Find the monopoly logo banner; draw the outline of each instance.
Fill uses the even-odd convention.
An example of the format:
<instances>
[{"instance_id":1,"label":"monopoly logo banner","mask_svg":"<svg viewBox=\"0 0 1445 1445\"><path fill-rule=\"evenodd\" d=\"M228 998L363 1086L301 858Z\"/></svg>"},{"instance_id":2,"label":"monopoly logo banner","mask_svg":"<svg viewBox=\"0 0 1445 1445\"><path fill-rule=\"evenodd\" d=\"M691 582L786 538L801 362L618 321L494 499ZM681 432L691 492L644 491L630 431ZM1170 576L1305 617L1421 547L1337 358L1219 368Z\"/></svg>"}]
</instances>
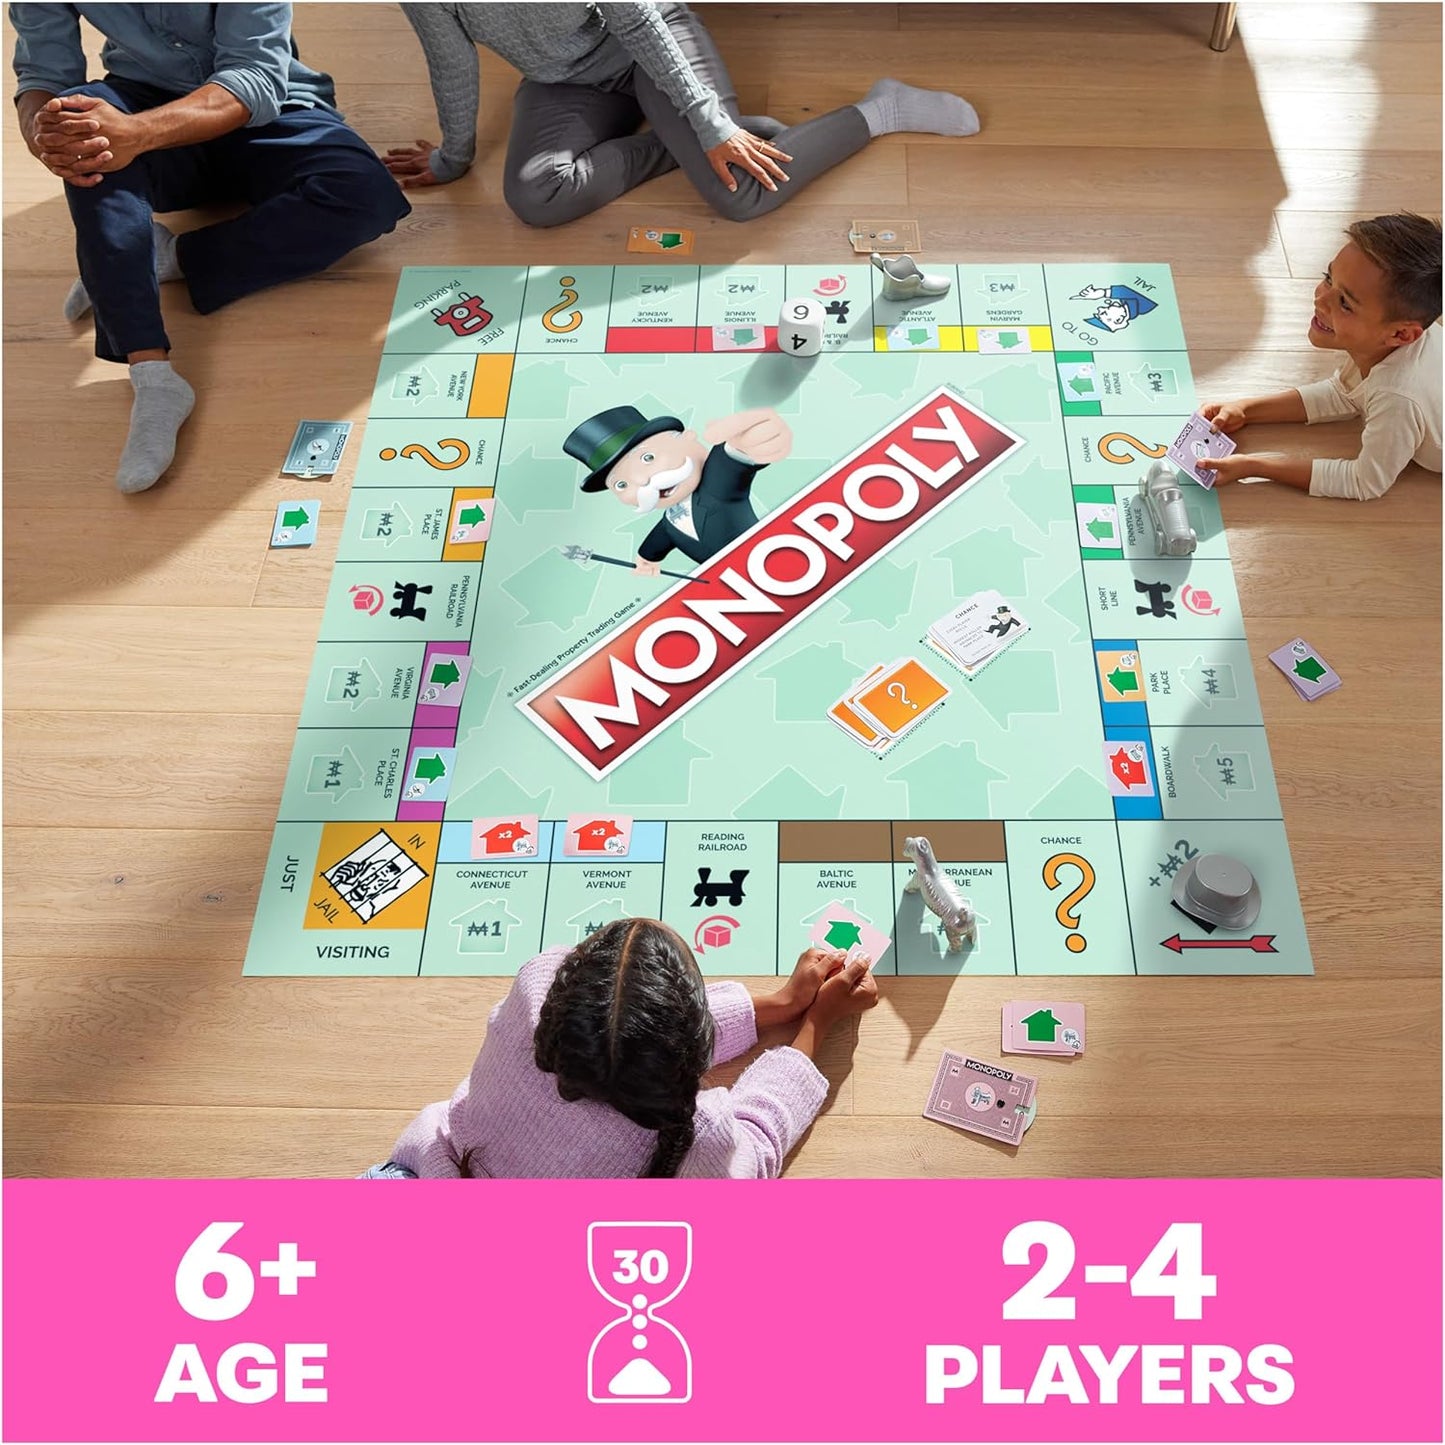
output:
<instances>
[{"instance_id":1,"label":"monopoly logo banner","mask_svg":"<svg viewBox=\"0 0 1445 1445\"><path fill-rule=\"evenodd\" d=\"M591 775L599 780L698 702L1024 444L1023 439L943 385L699 568L693 575L519 701L517 706Z\"/></svg>"}]
</instances>

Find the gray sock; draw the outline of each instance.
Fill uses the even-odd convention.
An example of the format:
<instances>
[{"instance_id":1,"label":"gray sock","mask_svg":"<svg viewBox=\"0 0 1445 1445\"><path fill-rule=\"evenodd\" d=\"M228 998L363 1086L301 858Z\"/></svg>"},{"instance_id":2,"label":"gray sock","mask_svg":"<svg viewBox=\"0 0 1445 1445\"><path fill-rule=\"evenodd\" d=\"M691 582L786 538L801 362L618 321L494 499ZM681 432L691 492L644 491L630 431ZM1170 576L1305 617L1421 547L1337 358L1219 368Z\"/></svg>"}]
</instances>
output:
<instances>
[{"instance_id":1,"label":"gray sock","mask_svg":"<svg viewBox=\"0 0 1445 1445\"><path fill-rule=\"evenodd\" d=\"M176 236L158 222L152 221L157 279L162 282L182 279L182 274L176 258ZM80 321L91 309L91 299L82 281L78 278L71 287L63 304L63 313L66 320L72 322Z\"/></svg>"},{"instance_id":2,"label":"gray sock","mask_svg":"<svg viewBox=\"0 0 1445 1445\"><path fill-rule=\"evenodd\" d=\"M135 392L129 432L116 475L116 483L121 493L135 493L149 488L162 476L173 460L178 431L192 410L196 396L189 384L174 371L169 361L138 362L130 367L130 377Z\"/></svg>"},{"instance_id":3,"label":"gray sock","mask_svg":"<svg viewBox=\"0 0 1445 1445\"><path fill-rule=\"evenodd\" d=\"M741 127L762 140L770 141L788 127L782 122L770 116L743 116L738 119Z\"/></svg>"},{"instance_id":4,"label":"gray sock","mask_svg":"<svg viewBox=\"0 0 1445 1445\"><path fill-rule=\"evenodd\" d=\"M975 109L961 97L946 92L921 89L886 77L875 83L863 100L854 105L864 115L871 137L905 131L954 136L967 136L979 132L980 122Z\"/></svg>"}]
</instances>

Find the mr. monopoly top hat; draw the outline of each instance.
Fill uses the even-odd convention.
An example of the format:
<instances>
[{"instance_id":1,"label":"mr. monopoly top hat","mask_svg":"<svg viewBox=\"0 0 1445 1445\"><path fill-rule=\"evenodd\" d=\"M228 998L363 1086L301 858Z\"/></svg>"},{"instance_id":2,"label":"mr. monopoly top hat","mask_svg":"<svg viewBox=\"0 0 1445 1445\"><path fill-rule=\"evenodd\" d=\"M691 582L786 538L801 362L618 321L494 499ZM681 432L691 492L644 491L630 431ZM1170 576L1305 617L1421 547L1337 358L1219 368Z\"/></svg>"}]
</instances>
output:
<instances>
[{"instance_id":1,"label":"mr. monopoly top hat","mask_svg":"<svg viewBox=\"0 0 1445 1445\"><path fill-rule=\"evenodd\" d=\"M609 409L596 414L577 426L563 443L563 450L589 469L589 474L580 486L583 491L591 492L605 489L608 472L616 461L640 440L664 432L685 430L680 419L668 416L648 419L634 407L628 405Z\"/></svg>"}]
</instances>

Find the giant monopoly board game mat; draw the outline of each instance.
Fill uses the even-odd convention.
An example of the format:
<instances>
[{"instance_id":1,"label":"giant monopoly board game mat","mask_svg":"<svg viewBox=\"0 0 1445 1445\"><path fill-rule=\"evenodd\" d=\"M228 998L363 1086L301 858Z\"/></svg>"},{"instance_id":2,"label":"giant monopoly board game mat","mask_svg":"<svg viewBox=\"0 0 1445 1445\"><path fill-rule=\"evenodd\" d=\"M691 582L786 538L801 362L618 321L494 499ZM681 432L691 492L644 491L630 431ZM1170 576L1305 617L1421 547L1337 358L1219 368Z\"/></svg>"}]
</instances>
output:
<instances>
[{"instance_id":1,"label":"giant monopoly board game mat","mask_svg":"<svg viewBox=\"0 0 1445 1445\"><path fill-rule=\"evenodd\" d=\"M1186 507L1200 543L1192 558L1157 558L1137 481L1195 406L1192 379L1169 269L1162 264L930 265L954 281L945 298L888 303L870 266L692 265L418 268L403 271L358 457L335 564L245 966L248 974L511 974L534 953L629 913L664 917L688 938L707 973L782 973L839 905L893 940L877 969L900 974L1309 973L1310 956L1217 502L1190 483ZM1248 931L1208 930L1171 905L1172 880L1195 857L1221 851L1245 862L1258 880L1263 911ZM921 833L977 911L979 937L957 954L914 892L902 842ZM779 309L798 296L824 308L824 351L803 359L777 351Z\"/></svg>"}]
</instances>

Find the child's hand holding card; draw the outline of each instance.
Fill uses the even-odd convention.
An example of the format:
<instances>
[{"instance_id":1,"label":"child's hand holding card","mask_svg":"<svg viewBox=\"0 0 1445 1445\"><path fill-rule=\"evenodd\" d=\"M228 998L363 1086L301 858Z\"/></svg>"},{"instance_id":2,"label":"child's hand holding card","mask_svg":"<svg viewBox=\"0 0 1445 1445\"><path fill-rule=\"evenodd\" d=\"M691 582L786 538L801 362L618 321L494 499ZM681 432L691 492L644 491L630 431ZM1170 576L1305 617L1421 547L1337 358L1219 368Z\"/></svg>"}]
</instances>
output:
<instances>
[{"instance_id":1,"label":"child's hand holding card","mask_svg":"<svg viewBox=\"0 0 1445 1445\"><path fill-rule=\"evenodd\" d=\"M1194 412L1167 450L1167 458L1205 489L1212 489L1215 483L1214 472L1198 466L1199 460L1204 457L1215 459L1230 456L1237 450L1237 445L1231 437L1213 427L1199 412Z\"/></svg>"},{"instance_id":2,"label":"child's hand holding card","mask_svg":"<svg viewBox=\"0 0 1445 1445\"><path fill-rule=\"evenodd\" d=\"M834 900L819 916L809 935L809 941L818 946L842 950L849 959L858 951L868 954L871 967L876 968L891 945L891 938L851 911L842 902Z\"/></svg>"}]
</instances>

